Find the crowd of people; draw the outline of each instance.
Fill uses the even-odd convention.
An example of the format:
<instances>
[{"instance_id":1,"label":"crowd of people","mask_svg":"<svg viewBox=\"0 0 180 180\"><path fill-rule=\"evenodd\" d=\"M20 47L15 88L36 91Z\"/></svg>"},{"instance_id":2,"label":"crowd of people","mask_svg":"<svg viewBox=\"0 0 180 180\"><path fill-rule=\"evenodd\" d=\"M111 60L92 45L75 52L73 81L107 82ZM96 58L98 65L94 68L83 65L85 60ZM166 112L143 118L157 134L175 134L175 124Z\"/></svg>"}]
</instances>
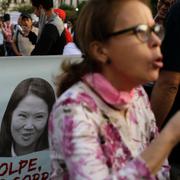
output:
<instances>
[{"instance_id":1,"label":"crowd of people","mask_svg":"<svg viewBox=\"0 0 180 180\"><path fill-rule=\"evenodd\" d=\"M59 55L63 54L63 50L68 43L73 43L74 32L71 31L73 27L67 27L65 22L66 18L66 13L64 10L57 8L53 8L53 1L41 1L31 0L32 5L34 9L34 14L39 18L38 22L34 22L30 14L24 13L20 14L17 24L12 24L10 14L6 13L0 20L0 56L20 56L41 55ZM80 50L76 52L80 54Z\"/></svg>"},{"instance_id":2,"label":"crowd of people","mask_svg":"<svg viewBox=\"0 0 180 180\"><path fill-rule=\"evenodd\" d=\"M158 9L157 15L153 17L147 1L143 0L89 0L82 9L76 22L74 33L70 33L64 25L65 16L63 11L53 8L53 0L31 0L35 13L39 18L38 28L33 28L31 16L22 13L19 19L19 33L13 36L12 43L6 37L6 53L10 53L8 49L11 43L15 55L23 55L27 48L18 43L26 41L26 46L31 49L28 55L54 55L73 52L81 55L81 61L73 62L67 60L62 63L62 71L55 79L56 90L55 95L51 86L45 81L41 79L27 79L20 83L15 90L9 102L2 122L0 134L0 147L7 141L9 145L0 150L0 155L11 156L21 155L30 151L49 148L51 161L51 180L58 180L62 179L77 180L95 179L100 180L110 179L125 180L138 180L142 179L153 180L180 180L180 158L179 154L180 130L179 92L180 76L179 50L180 34L180 0L159 0L157 5ZM152 93L148 94L142 85L153 83ZM44 138L46 143L48 137L48 145L39 147L40 137ZM28 128L35 132L37 136L23 134ZM30 116L36 117L35 113L42 121L37 120L39 124ZM26 148L23 144L28 139L29 144ZM48 135L43 135L44 130L48 128ZM5 38L9 33L5 35L3 27L2 32ZM39 84L41 92L37 90ZM25 111L30 107L29 113ZM35 141L31 142L31 136Z\"/></svg>"}]
</instances>

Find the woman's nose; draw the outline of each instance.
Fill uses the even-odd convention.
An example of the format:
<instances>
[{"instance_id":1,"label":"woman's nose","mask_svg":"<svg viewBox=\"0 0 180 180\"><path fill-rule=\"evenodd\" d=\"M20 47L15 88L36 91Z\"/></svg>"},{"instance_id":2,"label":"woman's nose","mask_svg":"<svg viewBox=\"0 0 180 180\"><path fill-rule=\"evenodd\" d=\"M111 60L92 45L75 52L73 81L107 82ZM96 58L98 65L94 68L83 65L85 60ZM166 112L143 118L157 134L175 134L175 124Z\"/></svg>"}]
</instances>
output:
<instances>
[{"instance_id":1,"label":"woman's nose","mask_svg":"<svg viewBox=\"0 0 180 180\"><path fill-rule=\"evenodd\" d=\"M151 36L149 39L148 44L150 48L156 47L160 47L161 45L161 39L153 32L152 31Z\"/></svg>"},{"instance_id":2,"label":"woman's nose","mask_svg":"<svg viewBox=\"0 0 180 180\"><path fill-rule=\"evenodd\" d=\"M30 117L24 125L24 129L33 129L34 127L33 122L31 118Z\"/></svg>"}]
</instances>

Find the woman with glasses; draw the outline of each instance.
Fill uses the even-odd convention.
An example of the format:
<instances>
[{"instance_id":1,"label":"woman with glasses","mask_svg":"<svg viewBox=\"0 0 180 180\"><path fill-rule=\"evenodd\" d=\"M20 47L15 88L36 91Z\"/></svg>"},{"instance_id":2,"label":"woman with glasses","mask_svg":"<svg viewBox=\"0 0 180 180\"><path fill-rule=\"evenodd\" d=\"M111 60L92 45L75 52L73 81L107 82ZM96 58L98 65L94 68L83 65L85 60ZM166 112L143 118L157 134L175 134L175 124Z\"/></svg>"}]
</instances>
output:
<instances>
[{"instance_id":1,"label":"woman with glasses","mask_svg":"<svg viewBox=\"0 0 180 180\"><path fill-rule=\"evenodd\" d=\"M83 61L73 64L69 63L63 64L64 73L57 78L57 91L58 99L51 113L49 125L49 133L52 170L51 179L62 179L85 180L90 179L94 180L117 179L123 180L158 179L160 180L169 179L169 167L166 159L171 150L180 139L180 113L176 114L169 123L159 135L154 116L151 110L147 96L141 85L150 81L155 81L158 77L159 73L159 69L163 66L160 48L163 31L161 26L155 24L149 8L143 1L137 0L89 0L82 10L78 19L76 28L78 45L83 55Z\"/></svg>"}]
</instances>

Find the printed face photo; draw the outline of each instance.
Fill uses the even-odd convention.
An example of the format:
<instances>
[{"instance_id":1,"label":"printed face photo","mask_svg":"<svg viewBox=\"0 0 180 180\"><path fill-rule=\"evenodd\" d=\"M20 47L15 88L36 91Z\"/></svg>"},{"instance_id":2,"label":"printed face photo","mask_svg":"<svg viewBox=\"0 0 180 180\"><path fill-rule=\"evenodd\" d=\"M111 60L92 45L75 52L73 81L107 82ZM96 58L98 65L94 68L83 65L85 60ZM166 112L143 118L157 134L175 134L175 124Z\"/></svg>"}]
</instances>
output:
<instances>
[{"instance_id":1,"label":"printed face photo","mask_svg":"<svg viewBox=\"0 0 180 180\"><path fill-rule=\"evenodd\" d=\"M11 131L15 144L13 145L17 146L16 145L20 147L29 147L35 145L42 134L45 128L47 122L48 116L48 107L44 100L32 94L30 94L20 101L20 102L17 107L12 114Z\"/></svg>"}]
</instances>

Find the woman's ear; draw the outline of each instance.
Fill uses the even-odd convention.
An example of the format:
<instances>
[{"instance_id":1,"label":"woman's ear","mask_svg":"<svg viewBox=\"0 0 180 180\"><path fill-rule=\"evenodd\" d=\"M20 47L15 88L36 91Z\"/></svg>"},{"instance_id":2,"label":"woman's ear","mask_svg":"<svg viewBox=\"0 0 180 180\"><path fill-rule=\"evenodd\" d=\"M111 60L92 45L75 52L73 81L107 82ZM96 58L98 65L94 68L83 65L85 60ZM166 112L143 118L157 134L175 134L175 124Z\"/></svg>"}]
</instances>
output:
<instances>
[{"instance_id":1,"label":"woman's ear","mask_svg":"<svg viewBox=\"0 0 180 180\"><path fill-rule=\"evenodd\" d=\"M93 57L95 59L99 61L104 64L106 63L109 57L108 56L108 52L104 45L100 42L99 41L95 41L90 44L90 49L89 49L91 54Z\"/></svg>"}]
</instances>

